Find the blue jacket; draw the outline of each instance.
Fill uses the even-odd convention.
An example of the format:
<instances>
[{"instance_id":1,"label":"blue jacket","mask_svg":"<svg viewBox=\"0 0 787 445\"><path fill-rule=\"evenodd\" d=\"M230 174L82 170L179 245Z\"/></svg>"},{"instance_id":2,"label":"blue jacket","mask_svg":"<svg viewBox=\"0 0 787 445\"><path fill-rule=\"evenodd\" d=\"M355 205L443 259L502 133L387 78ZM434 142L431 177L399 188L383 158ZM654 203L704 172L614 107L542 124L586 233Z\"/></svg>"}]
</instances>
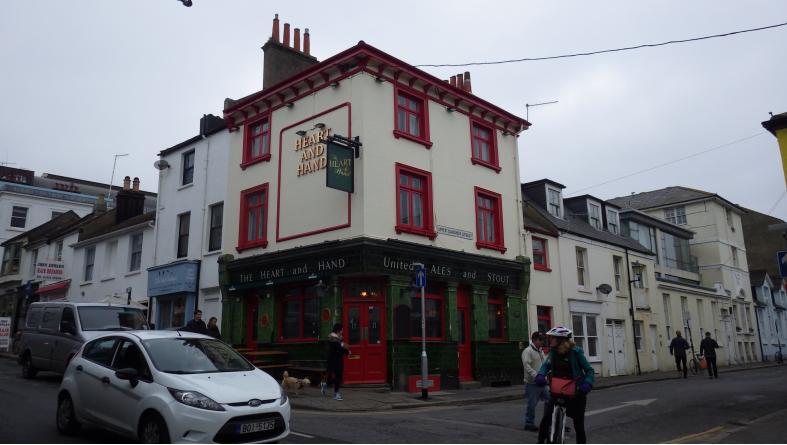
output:
<instances>
[{"instance_id":1,"label":"blue jacket","mask_svg":"<svg viewBox=\"0 0 787 445\"><path fill-rule=\"evenodd\" d=\"M583 349L577 346L575 346L570 349L569 355L573 377L580 376L579 380L577 382L577 388L586 382L590 384L592 388L594 384L594 370L585 357ZM555 352L554 347L550 347L548 356L539 371L539 374L547 375L552 369L553 357Z\"/></svg>"}]
</instances>

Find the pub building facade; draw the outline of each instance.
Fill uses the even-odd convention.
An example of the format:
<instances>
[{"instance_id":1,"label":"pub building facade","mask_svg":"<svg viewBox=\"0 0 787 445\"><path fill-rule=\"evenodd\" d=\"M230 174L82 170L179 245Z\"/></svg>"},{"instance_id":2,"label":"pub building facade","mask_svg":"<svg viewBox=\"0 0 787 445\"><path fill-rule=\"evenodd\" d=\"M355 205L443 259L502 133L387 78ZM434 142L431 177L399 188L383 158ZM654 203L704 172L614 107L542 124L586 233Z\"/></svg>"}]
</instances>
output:
<instances>
[{"instance_id":1,"label":"pub building facade","mask_svg":"<svg viewBox=\"0 0 787 445\"><path fill-rule=\"evenodd\" d=\"M523 256L521 197L518 166L517 137L530 123L471 94L469 73L443 81L362 42L320 63L310 55L308 29L301 50L299 30L295 29L292 48L288 24L281 43L277 18L271 39L265 44L263 90L239 100L227 99L223 116L230 130L224 252L219 259L219 281L222 293L222 340L258 351L284 351L287 358L276 361L257 360L268 371L324 368L327 348L325 340L336 322L344 323L344 340L352 354L345 358L345 383L384 383L396 390L413 390L421 372L421 294L414 287L414 263L424 263L427 272L426 301L426 337L431 389L484 385L509 384L521 380L521 348L528 340L526 293L529 283L529 260ZM361 148L337 150L328 137L360 138Z\"/></svg>"}]
</instances>

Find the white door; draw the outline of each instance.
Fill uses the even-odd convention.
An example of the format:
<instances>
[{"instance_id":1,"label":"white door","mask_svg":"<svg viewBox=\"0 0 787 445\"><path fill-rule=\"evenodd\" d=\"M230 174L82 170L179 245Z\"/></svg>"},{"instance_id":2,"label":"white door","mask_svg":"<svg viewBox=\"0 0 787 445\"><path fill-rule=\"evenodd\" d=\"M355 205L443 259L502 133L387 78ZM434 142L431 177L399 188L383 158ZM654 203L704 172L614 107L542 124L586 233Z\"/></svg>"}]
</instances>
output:
<instances>
[{"instance_id":1,"label":"white door","mask_svg":"<svg viewBox=\"0 0 787 445\"><path fill-rule=\"evenodd\" d=\"M650 325L650 343L652 354L653 366L653 370L655 371L659 370L658 364L657 343L657 333L656 335L657 330L655 325Z\"/></svg>"},{"instance_id":2,"label":"white door","mask_svg":"<svg viewBox=\"0 0 787 445\"><path fill-rule=\"evenodd\" d=\"M726 365L730 365L737 362L736 355L737 355L736 348L733 347L734 343L732 338L732 334L731 321L729 316L723 316L721 322L723 342L724 349L725 355L725 359Z\"/></svg>"},{"instance_id":3,"label":"white door","mask_svg":"<svg viewBox=\"0 0 787 445\"><path fill-rule=\"evenodd\" d=\"M613 329L613 325L611 321L608 321L606 327L607 342L608 354L608 358L609 376L617 376L617 370L615 362L614 344Z\"/></svg>"},{"instance_id":4,"label":"white door","mask_svg":"<svg viewBox=\"0 0 787 445\"><path fill-rule=\"evenodd\" d=\"M625 337L623 323L622 321L614 321L613 328L615 363L616 363L617 375L627 375L625 342Z\"/></svg>"}]
</instances>

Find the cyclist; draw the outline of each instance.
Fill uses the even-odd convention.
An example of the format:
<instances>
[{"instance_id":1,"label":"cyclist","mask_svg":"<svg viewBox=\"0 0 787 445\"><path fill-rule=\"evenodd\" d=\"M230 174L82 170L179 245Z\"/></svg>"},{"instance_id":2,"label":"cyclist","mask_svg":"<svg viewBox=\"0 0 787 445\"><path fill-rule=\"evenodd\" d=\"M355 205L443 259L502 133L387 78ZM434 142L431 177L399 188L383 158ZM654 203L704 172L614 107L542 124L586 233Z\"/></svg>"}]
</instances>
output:
<instances>
[{"instance_id":1,"label":"cyclist","mask_svg":"<svg viewBox=\"0 0 787 445\"><path fill-rule=\"evenodd\" d=\"M573 333L570 329L560 326L556 326L546 333L550 340L549 354L535 379L536 384L542 386L546 384L546 375L551 371L553 376L571 379L578 378L576 385L577 393L575 397L566 400L566 415L573 419L577 443L586 443L584 420L587 398L587 394L591 391L594 381L594 370L585 357L582 348L578 347L571 339ZM549 433L555 404L558 397L552 394L547 405L540 425L538 443L544 443Z\"/></svg>"}]
</instances>

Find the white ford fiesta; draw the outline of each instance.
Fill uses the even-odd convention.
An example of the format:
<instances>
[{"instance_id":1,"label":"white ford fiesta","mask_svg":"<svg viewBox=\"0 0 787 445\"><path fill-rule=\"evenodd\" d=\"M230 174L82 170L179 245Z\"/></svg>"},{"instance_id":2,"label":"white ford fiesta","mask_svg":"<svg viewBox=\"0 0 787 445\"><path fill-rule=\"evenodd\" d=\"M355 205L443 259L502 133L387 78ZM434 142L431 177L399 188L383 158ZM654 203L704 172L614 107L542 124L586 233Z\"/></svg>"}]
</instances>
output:
<instances>
[{"instance_id":1,"label":"white ford fiesta","mask_svg":"<svg viewBox=\"0 0 787 445\"><path fill-rule=\"evenodd\" d=\"M56 424L60 434L75 434L83 423L94 425L133 437L145 443L263 443L281 440L289 434L290 406L286 393L272 377L257 368L231 347L208 336L178 331L128 331L106 333L87 342L68 365L59 391Z\"/></svg>"}]
</instances>

